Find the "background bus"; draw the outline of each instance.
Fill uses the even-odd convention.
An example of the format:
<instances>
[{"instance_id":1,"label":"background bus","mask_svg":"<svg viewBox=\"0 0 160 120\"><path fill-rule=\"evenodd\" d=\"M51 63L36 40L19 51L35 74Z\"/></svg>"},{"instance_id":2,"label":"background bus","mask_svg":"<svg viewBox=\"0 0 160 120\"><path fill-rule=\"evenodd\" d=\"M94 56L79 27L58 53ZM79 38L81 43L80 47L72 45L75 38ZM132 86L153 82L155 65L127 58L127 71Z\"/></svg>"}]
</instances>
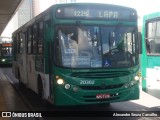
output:
<instances>
[{"instance_id":1,"label":"background bus","mask_svg":"<svg viewBox=\"0 0 160 120\"><path fill-rule=\"evenodd\" d=\"M12 45L11 38L4 37L0 37L0 63L1 67L3 65L11 65L12 63Z\"/></svg>"},{"instance_id":2,"label":"background bus","mask_svg":"<svg viewBox=\"0 0 160 120\"><path fill-rule=\"evenodd\" d=\"M160 14L158 11L157 13L153 13L151 14L145 15L143 19L142 36L142 52L141 61L142 77L142 86L143 90L154 95L155 95L155 90L160 90Z\"/></svg>"},{"instance_id":3,"label":"background bus","mask_svg":"<svg viewBox=\"0 0 160 120\"><path fill-rule=\"evenodd\" d=\"M137 99L139 98L139 79L138 75L139 69L139 53L137 25L137 14L135 9L115 5L101 4L91 4L76 3L72 4L60 4L54 5L30 21L13 33L13 52L14 50L13 72L18 79L20 83L25 85L39 95L43 99L47 100L56 105L74 105L97 104L116 102Z\"/></svg>"}]
</instances>

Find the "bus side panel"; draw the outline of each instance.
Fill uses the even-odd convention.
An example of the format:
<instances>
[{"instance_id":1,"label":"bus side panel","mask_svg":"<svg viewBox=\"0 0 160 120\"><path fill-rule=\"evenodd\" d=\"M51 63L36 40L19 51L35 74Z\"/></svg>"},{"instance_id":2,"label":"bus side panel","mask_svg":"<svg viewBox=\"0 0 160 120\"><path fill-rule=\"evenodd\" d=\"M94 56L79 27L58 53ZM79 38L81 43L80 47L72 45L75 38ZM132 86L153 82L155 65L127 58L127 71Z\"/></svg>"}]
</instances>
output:
<instances>
[{"instance_id":1,"label":"bus side panel","mask_svg":"<svg viewBox=\"0 0 160 120\"><path fill-rule=\"evenodd\" d=\"M16 79L17 78L18 80L18 63L15 61L13 61L12 67L12 71Z\"/></svg>"},{"instance_id":2,"label":"bus side panel","mask_svg":"<svg viewBox=\"0 0 160 120\"><path fill-rule=\"evenodd\" d=\"M27 80L26 69L26 55L24 54L20 54L22 55L18 55L18 66L17 70L19 73L18 72L19 76L18 77L21 82L26 85L27 84Z\"/></svg>"},{"instance_id":3,"label":"bus side panel","mask_svg":"<svg viewBox=\"0 0 160 120\"><path fill-rule=\"evenodd\" d=\"M149 92L147 91L159 90L160 88L160 76L159 78L160 70L159 72L160 66L160 59L159 55L153 55L151 54L147 55L146 44L146 38L148 38L147 32L149 32L148 26L147 28L149 22L155 21L159 16L159 12L158 12L156 13L155 13L144 16L143 20L142 33L142 48L141 63L142 79L142 88L143 90Z\"/></svg>"},{"instance_id":4,"label":"bus side panel","mask_svg":"<svg viewBox=\"0 0 160 120\"><path fill-rule=\"evenodd\" d=\"M160 91L160 75L159 77L160 73L160 64L159 60L160 62L160 57L150 56L148 56L147 60L146 75L146 88L147 92L151 92L155 93L152 91L156 90L157 92L157 90Z\"/></svg>"},{"instance_id":5,"label":"bus side panel","mask_svg":"<svg viewBox=\"0 0 160 120\"><path fill-rule=\"evenodd\" d=\"M14 39L18 41L20 39L21 39L20 48L19 48L17 52L16 50L15 57L15 58L17 62L16 67L15 69L17 73L16 74L16 75L20 82L24 84L25 85L27 85L27 80L26 65L26 46L25 48L26 40L26 35L23 31L23 33L18 33L20 34L20 38ZM16 47L18 46L13 46ZM17 51L17 48L16 49Z\"/></svg>"},{"instance_id":6,"label":"bus side panel","mask_svg":"<svg viewBox=\"0 0 160 120\"><path fill-rule=\"evenodd\" d=\"M141 61L141 65L142 79L142 83L141 81L142 85L142 90L146 91L146 71L147 59L146 52L145 39L145 24L143 19L142 33L142 48Z\"/></svg>"},{"instance_id":7,"label":"bus side panel","mask_svg":"<svg viewBox=\"0 0 160 120\"><path fill-rule=\"evenodd\" d=\"M27 72L28 84L28 88L32 89L34 92L38 93L37 86L37 77L35 73L35 55L27 55Z\"/></svg>"}]
</instances>

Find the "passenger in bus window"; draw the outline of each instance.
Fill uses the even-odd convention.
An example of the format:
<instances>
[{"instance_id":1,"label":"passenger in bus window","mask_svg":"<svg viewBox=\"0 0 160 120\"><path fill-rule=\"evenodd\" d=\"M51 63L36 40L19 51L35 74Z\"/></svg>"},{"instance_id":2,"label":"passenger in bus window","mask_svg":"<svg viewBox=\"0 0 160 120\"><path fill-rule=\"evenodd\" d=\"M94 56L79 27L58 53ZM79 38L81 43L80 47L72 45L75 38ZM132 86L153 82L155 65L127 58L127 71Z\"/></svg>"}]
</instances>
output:
<instances>
[{"instance_id":1,"label":"passenger in bus window","mask_svg":"<svg viewBox=\"0 0 160 120\"><path fill-rule=\"evenodd\" d=\"M150 43L148 39L146 42L147 53L151 53Z\"/></svg>"},{"instance_id":2,"label":"passenger in bus window","mask_svg":"<svg viewBox=\"0 0 160 120\"><path fill-rule=\"evenodd\" d=\"M5 49L4 56L9 56L9 52L10 51L6 50Z\"/></svg>"},{"instance_id":3,"label":"passenger in bus window","mask_svg":"<svg viewBox=\"0 0 160 120\"><path fill-rule=\"evenodd\" d=\"M73 44L77 44L76 40L74 38L73 40L74 33L71 33L67 35L68 43L70 44L75 43Z\"/></svg>"},{"instance_id":4,"label":"passenger in bus window","mask_svg":"<svg viewBox=\"0 0 160 120\"><path fill-rule=\"evenodd\" d=\"M151 40L150 43L150 53L156 53L156 45L155 40Z\"/></svg>"}]
</instances>

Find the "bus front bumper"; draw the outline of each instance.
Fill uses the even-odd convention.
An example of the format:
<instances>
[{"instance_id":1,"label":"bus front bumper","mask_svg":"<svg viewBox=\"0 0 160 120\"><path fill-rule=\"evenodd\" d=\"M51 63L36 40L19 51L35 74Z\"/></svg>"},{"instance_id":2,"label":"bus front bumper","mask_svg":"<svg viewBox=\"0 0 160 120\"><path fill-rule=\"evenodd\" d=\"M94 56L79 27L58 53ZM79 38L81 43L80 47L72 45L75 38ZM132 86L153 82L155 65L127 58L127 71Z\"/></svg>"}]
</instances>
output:
<instances>
[{"instance_id":1,"label":"bus front bumper","mask_svg":"<svg viewBox=\"0 0 160 120\"><path fill-rule=\"evenodd\" d=\"M139 99L139 83L138 83L134 85L134 86L126 88L119 88L111 90L84 90L80 89L75 92L71 89L75 89L76 88L72 88L69 90L64 89L58 85L55 90L54 100L54 104L58 106L64 106L81 105L98 104L103 104L115 102L125 101Z\"/></svg>"}]
</instances>

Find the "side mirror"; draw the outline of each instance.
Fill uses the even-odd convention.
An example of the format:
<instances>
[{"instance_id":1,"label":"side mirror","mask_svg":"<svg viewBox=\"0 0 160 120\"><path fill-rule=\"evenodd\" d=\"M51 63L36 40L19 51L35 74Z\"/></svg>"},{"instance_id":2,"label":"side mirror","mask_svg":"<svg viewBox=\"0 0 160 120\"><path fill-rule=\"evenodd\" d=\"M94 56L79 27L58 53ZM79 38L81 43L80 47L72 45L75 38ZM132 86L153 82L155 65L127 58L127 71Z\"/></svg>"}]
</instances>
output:
<instances>
[{"instance_id":1,"label":"side mirror","mask_svg":"<svg viewBox=\"0 0 160 120\"><path fill-rule=\"evenodd\" d=\"M142 54L142 37L141 32L138 32L138 44L139 48L138 46L139 50L139 54Z\"/></svg>"}]
</instances>

